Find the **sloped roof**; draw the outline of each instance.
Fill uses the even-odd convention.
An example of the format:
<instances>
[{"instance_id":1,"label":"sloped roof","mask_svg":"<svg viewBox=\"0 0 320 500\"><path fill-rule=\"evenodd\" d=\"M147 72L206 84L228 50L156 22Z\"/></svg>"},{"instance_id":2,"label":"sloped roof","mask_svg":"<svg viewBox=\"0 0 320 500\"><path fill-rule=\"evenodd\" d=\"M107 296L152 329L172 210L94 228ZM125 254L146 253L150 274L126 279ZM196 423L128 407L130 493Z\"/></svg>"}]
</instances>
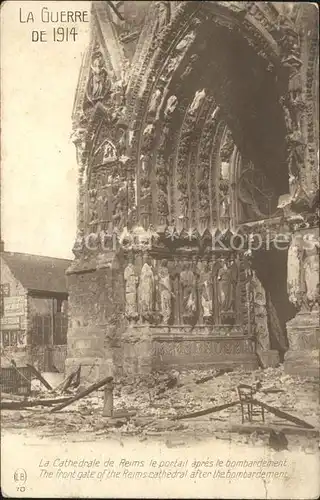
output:
<instances>
[{"instance_id":1,"label":"sloped roof","mask_svg":"<svg viewBox=\"0 0 320 500\"><path fill-rule=\"evenodd\" d=\"M66 280L65 272L70 265L72 261L67 259L63 259L15 252L1 252L1 255L7 264L15 278L28 290L46 292L67 293Z\"/></svg>"}]
</instances>

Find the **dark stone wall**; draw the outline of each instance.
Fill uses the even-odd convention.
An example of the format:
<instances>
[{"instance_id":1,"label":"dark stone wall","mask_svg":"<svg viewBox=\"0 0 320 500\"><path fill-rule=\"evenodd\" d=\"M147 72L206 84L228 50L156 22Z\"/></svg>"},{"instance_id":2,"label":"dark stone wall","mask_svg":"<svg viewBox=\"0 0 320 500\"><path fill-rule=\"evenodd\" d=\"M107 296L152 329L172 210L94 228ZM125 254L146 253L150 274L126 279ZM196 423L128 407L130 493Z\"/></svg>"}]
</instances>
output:
<instances>
[{"instance_id":1,"label":"dark stone wall","mask_svg":"<svg viewBox=\"0 0 320 500\"><path fill-rule=\"evenodd\" d=\"M84 364L93 365L95 358L108 365L108 373L116 371L116 366L121 364L117 354L120 346L121 334L125 328L124 307L124 296L123 273L118 261L114 261L109 267L100 268L85 272L79 272L68 275L69 301L70 320L68 334L68 358L74 360L68 365Z\"/></svg>"}]
</instances>

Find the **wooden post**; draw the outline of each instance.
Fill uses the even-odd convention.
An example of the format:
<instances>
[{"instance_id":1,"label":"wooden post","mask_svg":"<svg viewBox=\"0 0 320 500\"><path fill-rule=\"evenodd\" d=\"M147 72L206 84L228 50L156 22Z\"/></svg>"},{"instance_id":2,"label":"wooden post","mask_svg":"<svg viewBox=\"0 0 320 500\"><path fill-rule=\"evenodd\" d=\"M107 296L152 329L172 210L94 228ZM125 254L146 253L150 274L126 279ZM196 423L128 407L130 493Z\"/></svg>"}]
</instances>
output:
<instances>
[{"instance_id":1,"label":"wooden post","mask_svg":"<svg viewBox=\"0 0 320 500\"><path fill-rule=\"evenodd\" d=\"M104 406L102 415L106 417L112 417L113 415L113 393L114 385L111 381L110 383L106 384L104 390Z\"/></svg>"},{"instance_id":2,"label":"wooden post","mask_svg":"<svg viewBox=\"0 0 320 500\"><path fill-rule=\"evenodd\" d=\"M53 413L62 409L68 406L74 402L79 400L104 386L109 383L113 380L113 376L108 376L96 383L95 383L77 395L73 397L67 402L60 405L58 405L51 410Z\"/></svg>"}]
</instances>

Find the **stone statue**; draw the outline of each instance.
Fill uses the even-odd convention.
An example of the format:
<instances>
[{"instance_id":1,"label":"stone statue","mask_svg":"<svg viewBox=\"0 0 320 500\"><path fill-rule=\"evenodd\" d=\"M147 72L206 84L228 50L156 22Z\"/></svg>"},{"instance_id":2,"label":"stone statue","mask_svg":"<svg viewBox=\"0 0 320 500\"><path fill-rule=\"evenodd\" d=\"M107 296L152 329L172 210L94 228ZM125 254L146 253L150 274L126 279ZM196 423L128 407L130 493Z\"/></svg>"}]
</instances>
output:
<instances>
[{"instance_id":1,"label":"stone statue","mask_svg":"<svg viewBox=\"0 0 320 500\"><path fill-rule=\"evenodd\" d=\"M306 298L308 307L311 311L319 309L319 243L314 242L311 249L304 249L303 264L303 274L306 290Z\"/></svg>"},{"instance_id":2,"label":"stone statue","mask_svg":"<svg viewBox=\"0 0 320 500\"><path fill-rule=\"evenodd\" d=\"M171 12L170 11L170 1L157 1L156 6L157 4L158 16L158 24L157 29L159 33L161 32L170 21Z\"/></svg>"},{"instance_id":3,"label":"stone statue","mask_svg":"<svg viewBox=\"0 0 320 500\"><path fill-rule=\"evenodd\" d=\"M120 79L116 81L113 87L112 94L112 98L115 105L120 107L124 106L125 102L125 93L126 89L124 80L121 77Z\"/></svg>"},{"instance_id":4,"label":"stone statue","mask_svg":"<svg viewBox=\"0 0 320 500\"><path fill-rule=\"evenodd\" d=\"M231 202L230 197L228 194L224 196L220 202L220 208L219 206L220 212L219 214L220 218L220 229L223 230L227 229L229 225L230 217L230 204Z\"/></svg>"},{"instance_id":5,"label":"stone statue","mask_svg":"<svg viewBox=\"0 0 320 500\"><path fill-rule=\"evenodd\" d=\"M157 112L161 102L162 93L160 89L156 89L156 91L152 94L148 110L148 113L152 116L156 116L157 114Z\"/></svg>"},{"instance_id":6,"label":"stone statue","mask_svg":"<svg viewBox=\"0 0 320 500\"><path fill-rule=\"evenodd\" d=\"M162 323L166 324L170 321L172 310L172 286L169 272L167 264L167 260L162 260L161 265L159 268L158 277L159 283L158 281L160 299L160 303L162 319Z\"/></svg>"},{"instance_id":7,"label":"stone statue","mask_svg":"<svg viewBox=\"0 0 320 500\"><path fill-rule=\"evenodd\" d=\"M90 219L90 223L94 224L94 223L98 222L98 214L96 209L94 207L91 211Z\"/></svg>"},{"instance_id":8,"label":"stone statue","mask_svg":"<svg viewBox=\"0 0 320 500\"><path fill-rule=\"evenodd\" d=\"M185 52L186 50L191 44L194 41L195 37L195 33L192 31L188 33L187 34L177 45L176 48L177 51L181 51Z\"/></svg>"},{"instance_id":9,"label":"stone statue","mask_svg":"<svg viewBox=\"0 0 320 500\"><path fill-rule=\"evenodd\" d=\"M138 278L135 273L135 270L133 265L130 261L124 271L125 289L125 296L126 300L125 311L126 317L130 320L135 320L138 318L137 303L137 292Z\"/></svg>"},{"instance_id":10,"label":"stone statue","mask_svg":"<svg viewBox=\"0 0 320 500\"><path fill-rule=\"evenodd\" d=\"M115 203L115 205L112 217L113 226L119 230L120 232L123 228L124 224L124 219L123 202L119 201Z\"/></svg>"},{"instance_id":11,"label":"stone statue","mask_svg":"<svg viewBox=\"0 0 320 500\"><path fill-rule=\"evenodd\" d=\"M209 263L204 263L200 272L200 281L199 285L200 294L200 298L202 310L204 322L209 322L212 318L212 309L213 299L212 290L213 292L212 274L210 268Z\"/></svg>"},{"instance_id":12,"label":"stone statue","mask_svg":"<svg viewBox=\"0 0 320 500\"><path fill-rule=\"evenodd\" d=\"M195 317L197 311L196 300L195 279L195 275L191 269L189 264L184 264L183 269L180 274L181 303L182 316L184 320L188 322L192 321Z\"/></svg>"},{"instance_id":13,"label":"stone statue","mask_svg":"<svg viewBox=\"0 0 320 500\"><path fill-rule=\"evenodd\" d=\"M224 260L222 260L219 267L217 277L217 287L218 299L220 307L220 310L222 313L227 312L235 312L235 289L238 278L238 270L235 262L228 263Z\"/></svg>"},{"instance_id":14,"label":"stone statue","mask_svg":"<svg viewBox=\"0 0 320 500\"><path fill-rule=\"evenodd\" d=\"M301 298L300 289L300 279L301 255L300 240L296 240L293 238L288 251L287 270L287 286L288 296L290 301L295 307L299 307Z\"/></svg>"},{"instance_id":15,"label":"stone statue","mask_svg":"<svg viewBox=\"0 0 320 500\"><path fill-rule=\"evenodd\" d=\"M152 136L154 132L154 128L155 128L153 124L148 124L145 128L143 132L143 136L147 137L151 137Z\"/></svg>"},{"instance_id":16,"label":"stone statue","mask_svg":"<svg viewBox=\"0 0 320 500\"><path fill-rule=\"evenodd\" d=\"M181 82L182 81L188 78L192 72L195 64L199 59L199 55L197 54L192 54L190 58L189 62L186 68L182 74L180 78Z\"/></svg>"},{"instance_id":17,"label":"stone statue","mask_svg":"<svg viewBox=\"0 0 320 500\"><path fill-rule=\"evenodd\" d=\"M139 305L140 313L142 320L150 320L150 318L154 312L154 274L148 258L146 258L141 271L139 287Z\"/></svg>"},{"instance_id":18,"label":"stone statue","mask_svg":"<svg viewBox=\"0 0 320 500\"><path fill-rule=\"evenodd\" d=\"M109 141L107 140L103 146L103 163L107 163L113 161L115 161L117 158L117 154L115 146Z\"/></svg>"},{"instance_id":19,"label":"stone statue","mask_svg":"<svg viewBox=\"0 0 320 500\"><path fill-rule=\"evenodd\" d=\"M268 324L266 293L260 281L256 275L255 271L253 271L251 284L252 282L253 295L254 307L255 323L256 329L257 347L261 350L265 351L270 349L270 342Z\"/></svg>"},{"instance_id":20,"label":"stone statue","mask_svg":"<svg viewBox=\"0 0 320 500\"><path fill-rule=\"evenodd\" d=\"M190 115L191 114L194 114L198 109L201 103L205 97L206 95L205 89L200 90L202 91L198 90L196 93L193 101L189 110Z\"/></svg>"},{"instance_id":21,"label":"stone statue","mask_svg":"<svg viewBox=\"0 0 320 500\"><path fill-rule=\"evenodd\" d=\"M175 110L178 103L178 100L176 96L175 95L171 95L168 99L164 113L165 118L166 117L169 117L174 111Z\"/></svg>"},{"instance_id":22,"label":"stone statue","mask_svg":"<svg viewBox=\"0 0 320 500\"><path fill-rule=\"evenodd\" d=\"M110 89L111 83L108 78L106 69L105 68L103 58L101 53L97 53L94 57L92 62L91 69L91 76L88 83L87 94L89 101L95 102L104 98L106 94Z\"/></svg>"}]
</instances>

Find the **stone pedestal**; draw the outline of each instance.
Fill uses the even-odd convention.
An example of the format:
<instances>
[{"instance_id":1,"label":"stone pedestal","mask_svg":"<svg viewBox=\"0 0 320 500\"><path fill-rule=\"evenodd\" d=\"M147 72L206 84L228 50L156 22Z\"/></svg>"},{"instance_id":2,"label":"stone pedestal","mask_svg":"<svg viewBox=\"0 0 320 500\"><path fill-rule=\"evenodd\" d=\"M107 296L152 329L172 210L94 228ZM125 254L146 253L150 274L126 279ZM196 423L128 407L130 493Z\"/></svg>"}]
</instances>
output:
<instances>
[{"instance_id":1,"label":"stone pedestal","mask_svg":"<svg viewBox=\"0 0 320 500\"><path fill-rule=\"evenodd\" d=\"M280 358L279 353L277 350L273 350L269 349L271 350L265 350L263 351L257 350L257 354L259 357L263 366L263 368L274 367L278 366L280 362Z\"/></svg>"},{"instance_id":2,"label":"stone pedestal","mask_svg":"<svg viewBox=\"0 0 320 500\"><path fill-rule=\"evenodd\" d=\"M319 311L314 312L301 312L294 318L287 323L287 329L289 344L289 349L285 355L284 365L286 373L303 376L319 377L319 342L320 336Z\"/></svg>"}]
</instances>

